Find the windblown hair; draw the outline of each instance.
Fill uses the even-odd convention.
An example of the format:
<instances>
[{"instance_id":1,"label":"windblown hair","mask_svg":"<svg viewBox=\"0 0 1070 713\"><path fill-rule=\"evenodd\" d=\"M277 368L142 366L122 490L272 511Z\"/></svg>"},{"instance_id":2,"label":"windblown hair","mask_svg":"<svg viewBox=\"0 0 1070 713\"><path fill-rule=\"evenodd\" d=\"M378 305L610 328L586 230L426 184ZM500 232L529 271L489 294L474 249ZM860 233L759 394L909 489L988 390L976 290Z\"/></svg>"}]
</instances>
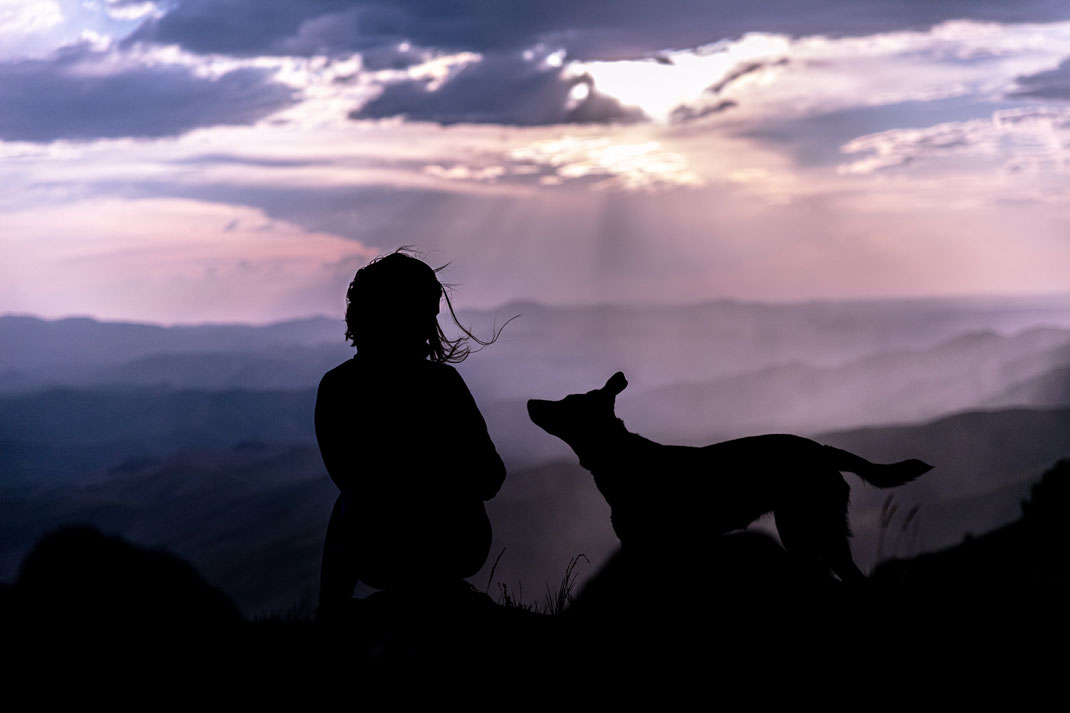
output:
<instances>
[{"instance_id":1,"label":"windblown hair","mask_svg":"<svg viewBox=\"0 0 1070 713\"><path fill-rule=\"evenodd\" d=\"M377 258L358 270L347 291L346 329L345 337L361 352L385 352L443 363L460 363L472 352L468 341L474 341L482 347L497 341L501 328L487 341L481 340L458 321L448 294L449 285L442 285L436 274L448 265L432 268L414 255L408 247L402 247L393 253ZM464 335L451 340L445 334L437 319L443 297L453 321Z\"/></svg>"}]
</instances>

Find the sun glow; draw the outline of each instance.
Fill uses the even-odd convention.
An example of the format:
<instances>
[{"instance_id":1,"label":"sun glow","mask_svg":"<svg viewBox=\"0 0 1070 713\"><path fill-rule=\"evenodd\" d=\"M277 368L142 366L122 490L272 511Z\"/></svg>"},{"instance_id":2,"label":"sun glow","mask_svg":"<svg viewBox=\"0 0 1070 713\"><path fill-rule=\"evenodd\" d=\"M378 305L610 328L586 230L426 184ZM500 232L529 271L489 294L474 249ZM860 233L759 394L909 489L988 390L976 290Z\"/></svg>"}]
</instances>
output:
<instances>
[{"instance_id":1,"label":"sun glow","mask_svg":"<svg viewBox=\"0 0 1070 713\"><path fill-rule=\"evenodd\" d=\"M668 121L674 109L715 93L711 90L724 81L741 65L761 61L776 61L788 51L790 43L787 37L761 34L750 34L735 42L716 44L694 50L666 52L656 60L637 60L573 63L569 66L570 72L579 75L586 73L592 77L596 91L613 97L626 105L640 107L649 118L658 121Z\"/></svg>"}]
</instances>

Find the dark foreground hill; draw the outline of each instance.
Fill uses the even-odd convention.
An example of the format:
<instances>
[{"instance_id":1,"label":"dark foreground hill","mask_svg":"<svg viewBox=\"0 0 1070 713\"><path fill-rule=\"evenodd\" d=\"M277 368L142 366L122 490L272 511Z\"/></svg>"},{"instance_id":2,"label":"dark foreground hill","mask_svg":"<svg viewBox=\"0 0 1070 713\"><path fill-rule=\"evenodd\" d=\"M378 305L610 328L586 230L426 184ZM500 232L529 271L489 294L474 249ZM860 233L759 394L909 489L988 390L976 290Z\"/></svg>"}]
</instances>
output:
<instances>
[{"instance_id":1,"label":"dark foreground hill","mask_svg":"<svg viewBox=\"0 0 1070 713\"><path fill-rule=\"evenodd\" d=\"M266 698L283 688L363 697L389 689L397 696L442 695L444 681L460 690L520 694L569 690L580 680L602 699L667 682L692 693L715 687L718 696L761 695L763 701L797 700L802 696L872 692L875 676L894 693L934 683L947 691L962 687L962 678L993 675L1004 682L1040 691L1048 683L1046 667L1061 660L1058 649L1068 631L1065 604L1070 588L1065 514L1070 501L1070 461L1062 461L1042 476L1016 523L934 554L883 564L869 580L853 587L827 577L760 534L732 534L649 561L621 552L594 577L565 611L550 615L502 605L462 584L401 593L379 593L353 603L349 611L321 621L241 621L225 598L176 557L139 548L89 529L68 530L46 537L25 561L13 586L0 589L0 614L7 653L15 655L16 687L41 674L116 677L127 692L151 686L154 697L171 688L230 685L247 697ZM683 588L663 586L678 561L698 559L705 565Z\"/></svg>"},{"instance_id":2,"label":"dark foreground hill","mask_svg":"<svg viewBox=\"0 0 1070 713\"><path fill-rule=\"evenodd\" d=\"M137 543L178 553L235 599L246 616L284 610L314 601L324 531L336 490L324 473L318 450L311 444L276 445L249 441L229 447L198 448L163 456L141 454L110 468L33 486L0 484L0 579L12 578L31 544L49 531L68 523L88 523ZM818 440L842 447L882 463L915 456L937 467L916 482L888 492L871 488L848 476L852 489L851 518L855 561L868 572L880 547L884 556L911 555L957 544L967 532L977 535L1014 521L1035 477L1050 463L1070 453L1070 409L964 413L927 424L858 430L818 436ZM499 581L527 601L541 597L546 583L558 583L570 559L584 553L575 573L582 583L611 553L615 544L607 507L589 475L570 455L568 460L511 470L500 494L487 504L495 534L491 560L472 581L494 595ZM682 589L702 572L691 562L678 562L660 581L665 588ZM121 447L106 444L70 445L51 454L59 461L84 447L114 460ZM881 543L881 512L890 492L898 509ZM219 420L232 413L223 406L212 413ZM491 582L492 560L504 549Z\"/></svg>"}]
</instances>

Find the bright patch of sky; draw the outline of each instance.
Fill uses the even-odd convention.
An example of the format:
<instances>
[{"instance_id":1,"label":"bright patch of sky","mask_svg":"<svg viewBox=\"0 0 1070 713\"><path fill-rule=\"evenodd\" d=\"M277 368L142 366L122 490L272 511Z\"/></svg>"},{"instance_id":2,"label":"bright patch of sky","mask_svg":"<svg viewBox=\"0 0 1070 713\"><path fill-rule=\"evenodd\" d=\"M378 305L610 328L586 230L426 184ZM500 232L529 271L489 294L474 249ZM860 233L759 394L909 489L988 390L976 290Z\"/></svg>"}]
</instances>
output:
<instances>
[{"instance_id":1,"label":"bright patch of sky","mask_svg":"<svg viewBox=\"0 0 1070 713\"><path fill-rule=\"evenodd\" d=\"M787 56L791 43L787 37L761 34L749 34L737 41L719 43L694 50L664 52L651 60L572 63L567 68L575 75L590 74L598 90L615 98L627 105L639 106L649 118L668 123L674 109L698 100L739 68L753 62L773 62ZM767 73L758 83L767 84L773 80Z\"/></svg>"},{"instance_id":2,"label":"bright patch of sky","mask_svg":"<svg viewBox=\"0 0 1070 713\"><path fill-rule=\"evenodd\" d=\"M0 0L0 60L46 56L58 48L85 39L110 39L124 37L136 28L140 22L158 11L156 2L124 3L117 0Z\"/></svg>"},{"instance_id":3,"label":"bright patch of sky","mask_svg":"<svg viewBox=\"0 0 1070 713\"><path fill-rule=\"evenodd\" d=\"M580 137L566 136L559 139L546 139L512 151L509 157L518 163L513 170L524 169L523 173L540 173L539 168L545 165L554 170L539 177L542 185L559 185L565 181L592 177L596 179L591 186L595 191L618 187L628 190L655 190L661 188L701 185L701 180L689 167L687 159L681 154L665 150L659 142L627 143L615 142L606 137Z\"/></svg>"}]
</instances>

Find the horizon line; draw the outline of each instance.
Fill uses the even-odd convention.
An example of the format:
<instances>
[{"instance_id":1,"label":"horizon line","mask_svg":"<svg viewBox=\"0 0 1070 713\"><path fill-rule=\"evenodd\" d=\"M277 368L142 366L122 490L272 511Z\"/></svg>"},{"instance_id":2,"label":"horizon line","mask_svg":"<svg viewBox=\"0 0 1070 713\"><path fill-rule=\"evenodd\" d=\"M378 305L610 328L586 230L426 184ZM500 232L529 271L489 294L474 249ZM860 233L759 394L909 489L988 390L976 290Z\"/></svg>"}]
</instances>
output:
<instances>
[{"instance_id":1,"label":"horizon line","mask_svg":"<svg viewBox=\"0 0 1070 713\"><path fill-rule=\"evenodd\" d=\"M493 307L464 307L457 309L458 313L470 312L489 313L517 308L525 305L548 310L589 309L691 309L718 304L732 304L744 306L779 307L862 304L989 300L1005 300L1070 299L1070 291L1029 293L980 293L857 297L843 298L802 298L795 300L778 300L744 299L727 296L682 302L655 301L645 302L589 302L557 303L545 302L530 298L517 298ZM317 313L270 321L241 321L235 320L154 322L118 317L114 318L97 316L90 314L70 314L51 316L25 312L2 312L0 319L15 318L32 319L44 322L57 322L69 320L85 320L103 324L124 324L165 328L232 327L262 328L315 320L344 321L344 317Z\"/></svg>"}]
</instances>

